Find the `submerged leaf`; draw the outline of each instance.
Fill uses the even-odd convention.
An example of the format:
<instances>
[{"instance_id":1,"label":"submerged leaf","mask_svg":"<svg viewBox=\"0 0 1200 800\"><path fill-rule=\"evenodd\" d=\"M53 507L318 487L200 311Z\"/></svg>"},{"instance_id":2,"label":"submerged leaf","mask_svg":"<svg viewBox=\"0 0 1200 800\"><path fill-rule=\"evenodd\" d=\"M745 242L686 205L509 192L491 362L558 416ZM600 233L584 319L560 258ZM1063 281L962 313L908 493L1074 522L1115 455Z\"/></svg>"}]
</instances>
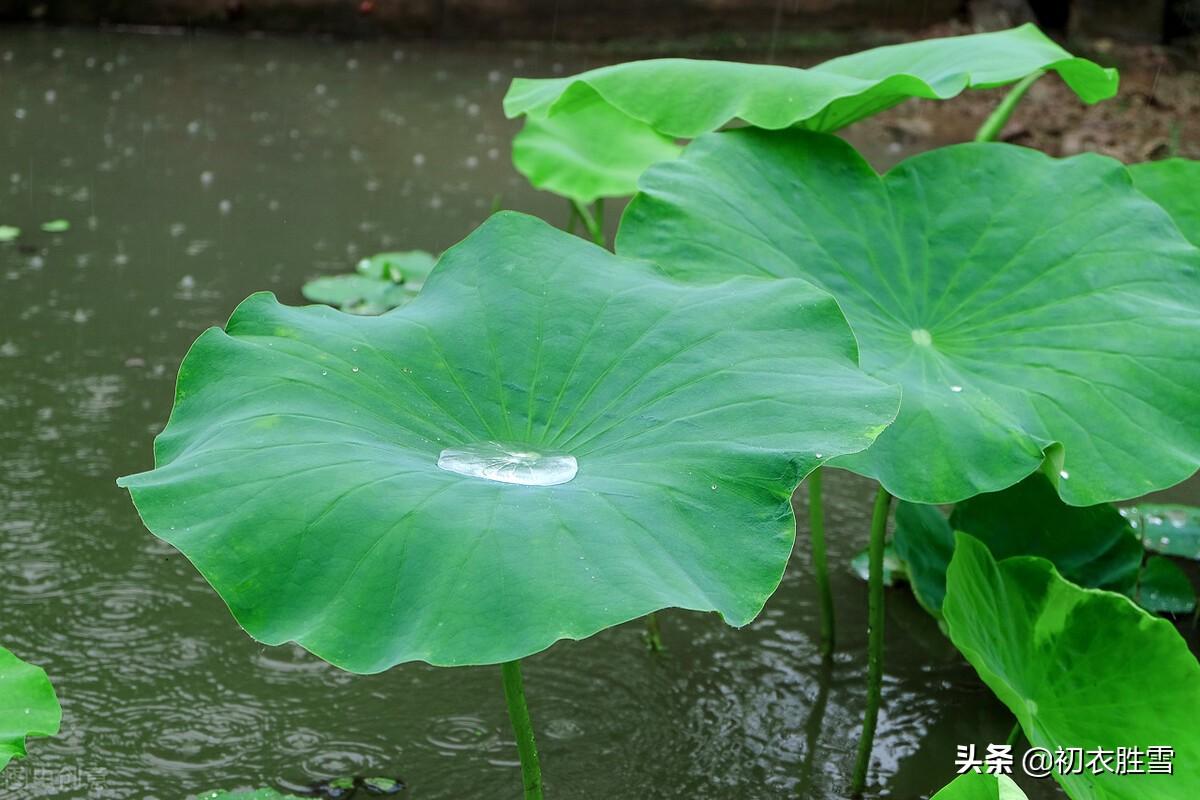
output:
<instances>
[{"instance_id":1,"label":"submerged leaf","mask_svg":"<svg viewBox=\"0 0 1200 800\"><path fill-rule=\"evenodd\" d=\"M61 709L53 688L44 670L20 660L7 649L0 647L0 772L14 759L26 757L25 738L33 736L52 736L58 733L61 719Z\"/></svg>"},{"instance_id":2,"label":"submerged leaf","mask_svg":"<svg viewBox=\"0 0 1200 800\"><path fill-rule=\"evenodd\" d=\"M1047 560L1020 556L997 563L984 544L960 532L949 571L944 613L950 638L1000 700L1014 713L1031 745L1055 752L1056 748L1081 748L1086 751L1141 747L1143 769L1148 762L1147 747L1174 747L1174 774L1117 774L1112 771L1055 772L1054 777L1074 800L1133 800L1152 796L1158 800L1192 800L1200 795L1200 736L1194 723L1200 713L1200 666L1171 622L1149 616L1120 594L1080 588L1061 577Z\"/></svg>"},{"instance_id":3,"label":"submerged leaf","mask_svg":"<svg viewBox=\"0 0 1200 800\"><path fill-rule=\"evenodd\" d=\"M835 463L881 482L893 495L919 503L947 503L1010 486L1041 467L1047 470L1065 502L1082 506L1136 496L1180 482L1200 466L1200 426L1194 425L1200 393L1200 252L1183 238L1164 211L1132 187L1127 171L1116 161L1092 155L1056 160L1032 150L1001 144L961 144L915 156L880 177L847 143L835 137L803 132L742 129L701 137L679 159L653 166L624 216L617 239L618 253L655 261L671 274L701 282L740 274L808 278L836 295L859 341L864 370L903 387L901 416L868 451Z\"/></svg>"},{"instance_id":4,"label":"submerged leaf","mask_svg":"<svg viewBox=\"0 0 1200 800\"><path fill-rule=\"evenodd\" d=\"M70 228L70 221L63 219L57 219L46 222L41 225L41 230L45 232L54 233L58 233L68 231Z\"/></svg>"},{"instance_id":5,"label":"submerged leaf","mask_svg":"<svg viewBox=\"0 0 1200 800\"><path fill-rule=\"evenodd\" d=\"M1200 560L1200 508L1191 506L1167 504L1143 503L1134 506L1121 508L1120 512L1128 519L1131 525L1143 535L1145 549L1162 554Z\"/></svg>"},{"instance_id":6,"label":"submerged leaf","mask_svg":"<svg viewBox=\"0 0 1200 800\"><path fill-rule=\"evenodd\" d=\"M1181 158L1171 158L1159 161L1134 164L1129 167L1136 187L1164 208L1171 216L1185 236L1194 244L1200 247L1200 162Z\"/></svg>"},{"instance_id":7,"label":"submerged leaf","mask_svg":"<svg viewBox=\"0 0 1200 800\"><path fill-rule=\"evenodd\" d=\"M0 243L12 241L19 237L21 231L18 227L6 225L0 225Z\"/></svg>"},{"instance_id":8,"label":"submerged leaf","mask_svg":"<svg viewBox=\"0 0 1200 800\"><path fill-rule=\"evenodd\" d=\"M626 260L529 217L503 211L443 256L417 300L381 317L353 317L323 307L285 308L263 293L245 300L224 329L204 332L181 364L175 408L155 444L155 470L123 479L149 529L181 550L213 584L250 635L270 645L294 641L341 668L368 674L413 659L446 666L509 661L669 606L719 612L734 626L753 620L781 578L795 535L789 496L802 478L824 460L867 447L896 411L899 393L858 370L854 341L833 299L805 281L769 282L746 278L703 288L675 282L643 262Z\"/></svg>"},{"instance_id":9,"label":"submerged leaf","mask_svg":"<svg viewBox=\"0 0 1200 800\"><path fill-rule=\"evenodd\" d=\"M959 776L933 796L930 800L1027 800L1027 796L1012 779L1002 774L990 774L969 772Z\"/></svg>"},{"instance_id":10,"label":"submerged leaf","mask_svg":"<svg viewBox=\"0 0 1200 800\"><path fill-rule=\"evenodd\" d=\"M912 98L949 99L968 89L1003 86L1042 70L1055 71L1088 104L1113 96L1117 88L1117 73L1064 51L1031 24L1009 30L886 46L831 60L810 69L690 59L656 59L607 66L563 78L514 80L503 102L508 117L527 116L526 127L514 142L514 165L536 186L585 203L600 196L625 196L636 191L636 177L653 162L674 156L674 138L693 138L739 120L767 130L797 127L830 132Z\"/></svg>"}]
</instances>

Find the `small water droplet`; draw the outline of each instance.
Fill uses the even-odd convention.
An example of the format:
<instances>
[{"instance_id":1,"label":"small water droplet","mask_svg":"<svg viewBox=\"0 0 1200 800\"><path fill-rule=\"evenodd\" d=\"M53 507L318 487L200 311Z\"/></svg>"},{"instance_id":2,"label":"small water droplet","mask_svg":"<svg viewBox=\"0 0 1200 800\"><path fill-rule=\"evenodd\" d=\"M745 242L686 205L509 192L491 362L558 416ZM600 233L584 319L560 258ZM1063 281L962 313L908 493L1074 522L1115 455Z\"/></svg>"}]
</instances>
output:
<instances>
[{"instance_id":1,"label":"small water droplet","mask_svg":"<svg viewBox=\"0 0 1200 800\"><path fill-rule=\"evenodd\" d=\"M530 486L551 486L569 482L576 476L578 468L577 460L572 455L560 452L531 450L523 445L486 441L443 449L439 455L437 466L444 470L462 475L506 483Z\"/></svg>"},{"instance_id":2,"label":"small water droplet","mask_svg":"<svg viewBox=\"0 0 1200 800\"><path fill-rule=\"evenodd\" d=\"M1061 470L1059 474L1062 479L1068 479L1069 475L1068 471L1064 470Z\"/></svg>"},{"instance_id":3,"label":"small water droplet","mask_svg":"<svg viewBox=\"0 0 1200 800\"><path fill-rule=\"evenodd\" d=\"M959 393L963 391L963 387L959 385L952 385L949 387L952 392Z\"/></svg>"},{"instance_id":4,"label":"small water droplet","mask_svg":"<svg viewBox=\"0 0 1200 800\"><path fill-rule=\"evenodd\" d=\"M328 371L326 370L322 370L321 373L322 376L326 376L328 375Z\"/></svg>"},{"instance_id":5,"label":"small water droplet","mask_svg":"<svg viewBox=\"0 0 1200 800\"><path fill-rule=\"evenodd\" d=\"M355 366L351 368L353 373L357 373L360 371L359 367Z\"/></svg>"}]
</instances>

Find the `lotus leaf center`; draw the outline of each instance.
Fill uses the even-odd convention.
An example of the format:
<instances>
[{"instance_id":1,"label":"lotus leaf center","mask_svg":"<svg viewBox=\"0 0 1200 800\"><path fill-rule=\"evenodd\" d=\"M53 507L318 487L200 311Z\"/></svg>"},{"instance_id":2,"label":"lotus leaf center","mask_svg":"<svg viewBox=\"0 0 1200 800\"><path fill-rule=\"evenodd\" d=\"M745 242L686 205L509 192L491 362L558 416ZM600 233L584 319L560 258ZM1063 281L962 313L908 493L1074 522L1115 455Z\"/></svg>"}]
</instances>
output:
<instances>
[{"instance_id":1,"label":"lotus leaf center","mask_svg":"<svg viewBox=\"0 0 1200 800\"><path fill-rule=\"evenodd\" d=\"M911 330L911 338L917 345L926 346L930 346L932 343L932 338L931 334L927 329L921 328Z\"/></svg>"},{"instance_id":2,"label":"lotus leaf center","mask_svg":"<svg viewBox=\"0 0 1200 800\"><path fill-rule=\"evenodd\" d=\"M530 486L551 486L569 482L576 476L578 468L577 460L570 454L552 451L535 451L524 445L487 441L445 448L439 455L437 466L444 470L458 474L497 482Z\"/></svg>"}]
</instances>

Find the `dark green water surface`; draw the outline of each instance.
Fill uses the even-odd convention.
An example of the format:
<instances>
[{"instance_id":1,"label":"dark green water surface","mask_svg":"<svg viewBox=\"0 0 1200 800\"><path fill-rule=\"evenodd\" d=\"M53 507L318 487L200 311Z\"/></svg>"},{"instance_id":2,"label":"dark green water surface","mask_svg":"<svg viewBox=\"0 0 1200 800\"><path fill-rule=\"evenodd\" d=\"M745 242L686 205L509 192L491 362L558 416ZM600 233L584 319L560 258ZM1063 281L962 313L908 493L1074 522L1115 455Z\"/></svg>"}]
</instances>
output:
<instances>
[{"instance_id":1,"label":"dark green water surface","mask_svg":"<svg viewBox=\"0 0 1200 800\"><path fill-rule=\"evenodd\" d=\"M192 340L254 290L271 289L285 302L300 303L299 286L307 277L346 270L360 257L385 249L447 248L480 222L499 193L505 206L565 221L562 200L530 190L510 167L508 143L517 126L503 119L499 102L512 75L575 71L591 63L512 51L294 39L195 37L0 29L0 223L22 227L20 243L0 245L0 643L49 670L65 709L61 736L31 742L31 756L0 775L0 798L183 798L213 787L297 787L342 774L403 775L409 798L516 798L521 784L496 668L435 669L416 663L365 679L339 672L293 646L266 649L242 633L218 597L185 559L147 533L114 477L151 466L151 441L168 416L177 365ZM526 682L551 800L618 798L834 798L844 796L862 709L865 664L865 587L847 570L850 557L865 543L871 486L849 475L831 474L827 494L842 647L833 665L823 667L816 651L816 603L803 547L761 618L738 632L711 616L676 612L662 614L666 654L648 654L636 623L579 643L562 643L525 662ZM919 798L952 777L956 744L1004 742L1012 721L903 588L889 592L887 673L876 755L875 797ZM881 129L855 135L883 163L895 159ZM39 224L60 217L73 223L66 234L41 233ZM1035 798L1059 796L1051 784L1030 785Z\"/></svg>"}]
</instances>

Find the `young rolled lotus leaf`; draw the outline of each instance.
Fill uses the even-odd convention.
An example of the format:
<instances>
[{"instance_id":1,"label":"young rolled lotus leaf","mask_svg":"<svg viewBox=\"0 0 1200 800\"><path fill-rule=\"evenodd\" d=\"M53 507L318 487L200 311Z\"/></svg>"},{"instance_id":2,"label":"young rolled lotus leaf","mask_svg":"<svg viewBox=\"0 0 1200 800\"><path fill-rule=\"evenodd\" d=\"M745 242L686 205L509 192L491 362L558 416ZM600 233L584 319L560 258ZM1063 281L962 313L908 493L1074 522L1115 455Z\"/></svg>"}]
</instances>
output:
<instances>
[{"instance_id":1,"label":"young rolled lotus leaf","mask_svg":"<svg viewBox=\"0 0 1200 800\"><path fill-rule=\"evenodd\" d=\"M1134 164L1128 167L1137 188L1160 205L1169 213L1185 236L1196 245L1200 247L1200 162L1181 158L1170 158L1164 160Z\"/></svg>"},{"instance_id":2,"label":"young rolled lotus leaf","mask_svg":"<svg viewBox=\"0 0 1200 800\"><path fill-rule=\"evenodd\" d=\"M1079 586L1111 590L1130 596L1150 612L1184 613L1183 605L1194 604L1194 594L1186 578L1172 563L1148 562L1143 569L1143 551L1138 534L1118 510L1109 504L1081 507L1065 505L1045 475L1037 472L1020 483L999 492L983 494L956 504L948 519L934 506L901 502L896 508L893 544L919 602L936 617L940 617L946 589L946 572L954 551L954 531L964 532L986 545L996 560L1019 556L1033 556L1048 559L1063 576Z\"/></svg>"},{"instance_id":3,"label":"young rolled lotus leaf","mask_svg":"<svg viewBox=\"0 0 1200 800\"><path fill-rule=\"evenodd\" d=\"M1145 503L1121 508L1120 512L1142 536L1145 548L1153 552L1196 560L1200 560L1200 508L1187 505Z\"/></svg>"},{"instance_id":4,"label":"young rolled lotus leaf","mask_svg":"<svg viewBox=\"0 0 1200 800\"><path fill-rule=\"evenodd\" d=\"M959 776L949 784L934 794L931 800L1027 800L1027 796L1013 780L1006 775L968 772Z\"/></svg>"},{"instance_id":5,"label":"young rolled lotus leaf","mask_svg":"<svg viewBox=\"0 0 1200 800\"><path fill-rule=\"evenodd\" d=\"M1129 800L1151 797L1161 800L1190 800L1200 795L1200 741L1195 721L1200 712L1200 666L1171 622L1150 616L1121 595L1078 587L1063 578L1044 558L1020 557L996 562L984 544L959 532L948 576L944 613L950 638L996 695L1014 713L1031 745L1055 752L1057 748L1081 748L1084 753L1105 749L1111 765L1118 748L1138 748L1140 769L1148 774L1118 774L1115 769L1055 769L1054 777L1073 800ZM1159 747L1173 748L1173 775L1152 773L1169 760ZM1149 670L1152 680L1137 680Z\"/></svg>"},{"instance_id":6,"label":"young rolled lotus leaf","mask_svg":"<svg viewBox=\"0 0 1200 800\"><path fill-rule=\"evenodd\" d=\"M1193 351L1200 334L1200 252L1185 240L1163 210L1134 189L1123 166L1093 154L1057 160L1032 150L1001 144L963 144L917 155L880 177L848 144L834 137L804 132L740 129L698 138L680 159L652 167L624 216L617 240L618 253L654 260L673 275L702 281L742 274L809 278L837 296L859 341L864 370L904 388L900 417L869 450L834 463L878 480L889 493L917 503L947 503L1012 485L1044 465L1062 498L1071 505L1090 505L1139 495L1180 482L1200 466L1200 427L1194 426L1200 395L1200 362Z\"/></svg>"},{"instance_id":7,"label":"young rolled lotus leaf","mask_svg":"<svg viewBox=\"0 0 1200 800\"><path fill-rule=\"evenodd\" d=\"M211 582L252 637L271 645L294 641L341 668L368 674L414 659L441 666L506 662L669 606L719 612L735 626L752 620L780 579L794 537L788 499L798 480L821 461L868 446L896 410L897 392L856 369L854 342L832 298L806 282L741 279L722 286L692 287L663 277L643 262L628 262L527 216L501 212L443 257L419 298L396 314L358 318L321 307L287 308L263 292L243 302L224 329L205 331L183 360L171 421L155 443L155 470L122 478L149 529L184 552Z\"/></svg>"},{"instance_id":8,"label":"young rolled lotus leaf","mask_svg":"<svg viewBox=\"0 0 1200 800\"><path fill-rule=\"evenodd\" d=\"M25 738L33 736L52 736L58 733L61 720L61 709L53 688L44 670L21 660L5 648L0 647L0 772L13 760L27 756Z\"/></svg>"},{"instance_id":9,"label":"young rolled lotus leaf","mask_svg":"<svg viewBox=\"0 0 1200 800\"><path fill-rule=\"evenodd\" d=\"M676 155L675 139L690 139L738 120L763 129L801 128L831 132L911 98L948 99L967 89L1003 86L1044 70L1055 71L1087 103L1111 97L1117 90L1117 73L1064 51L1031 24L1010 30L886 46L828 61L809 69L689 59L657 59L613 65L562 78L514 80L503 102L508 117L526 116L525 127L514 141L514 165L534 185L583 203L607 196L627 196L636 190L636 179L649 165Z\"/></svg>"}]
</instances>

